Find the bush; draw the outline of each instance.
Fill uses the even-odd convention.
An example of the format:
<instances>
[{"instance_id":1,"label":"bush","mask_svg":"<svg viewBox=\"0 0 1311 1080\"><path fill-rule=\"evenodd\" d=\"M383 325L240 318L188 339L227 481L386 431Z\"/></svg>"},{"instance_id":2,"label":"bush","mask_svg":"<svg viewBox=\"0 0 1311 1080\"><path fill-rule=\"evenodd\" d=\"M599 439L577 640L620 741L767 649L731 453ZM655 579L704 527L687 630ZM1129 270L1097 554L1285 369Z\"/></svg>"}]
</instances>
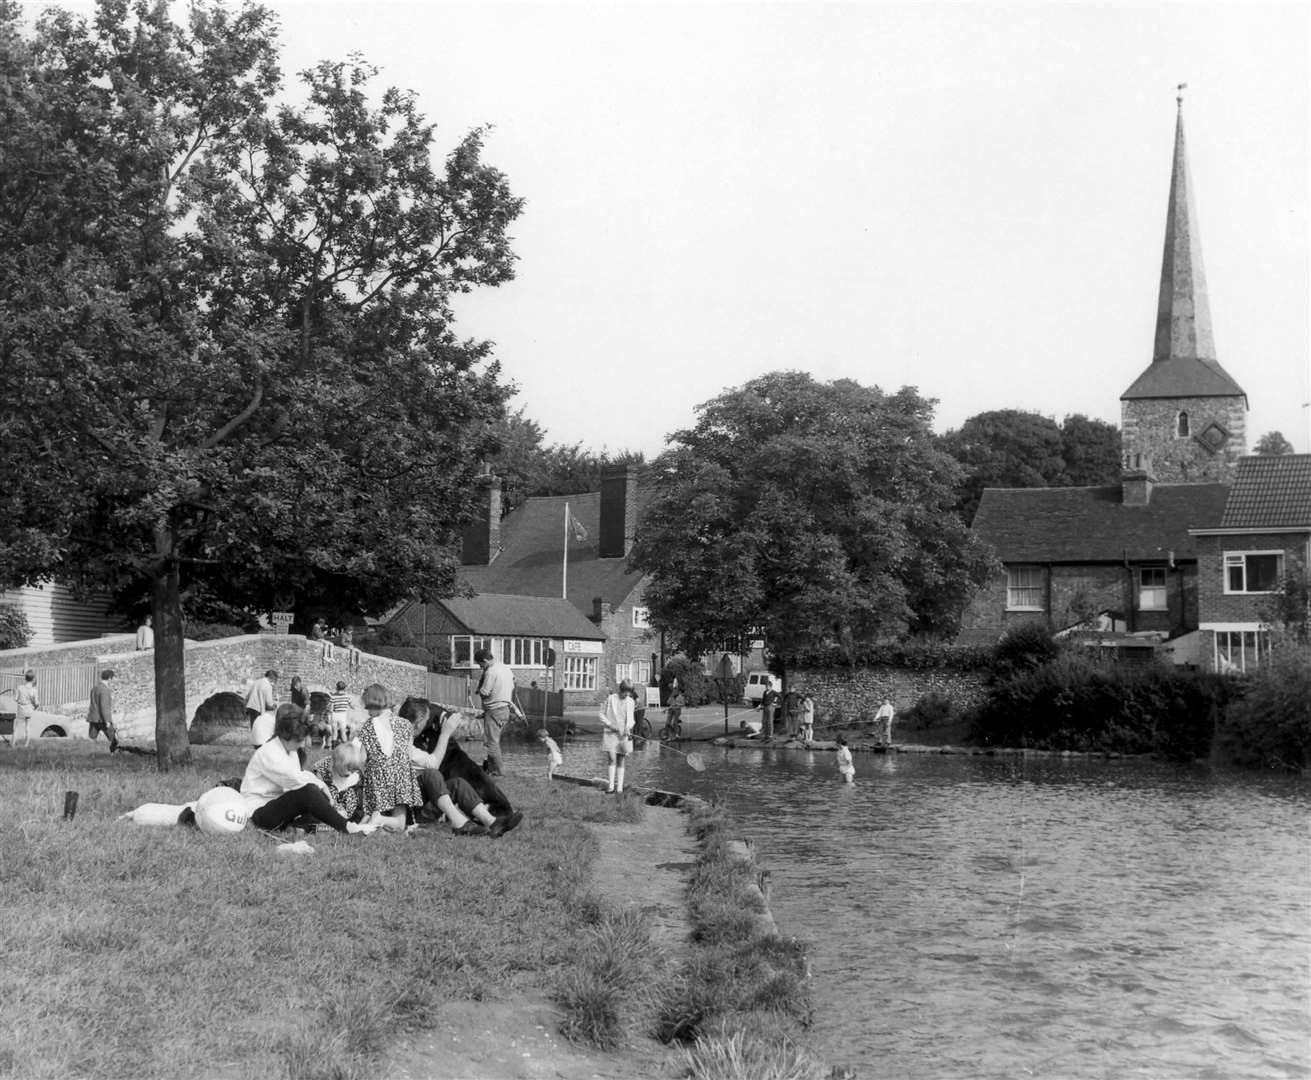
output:
<instances>
[{"instance_id":1,"label":"bush","mask_svg":"<svg viewBox=\"0 0 1311 1080\"><path fill-rule=\"evenodd\" d=\"M1055 659L994 681L972 721L972 738L984 744L1041 749L1135 754L1156 753L1172 760L1186 761L1209 755L1216 717L1235 691L1234 679L1177 669L1160 663L1140 665L1118 664L1074 648L1059 651Z\"/></svg>"},{"instance_id":2,"label":"bush","mask_svg":"<svg viewBox=\"0 0 1311 1080\"><path fill-rule=\"evenodd\" d=\"M201 622L188 625L185 636L190 639L196 641L206 641L245 635L251 632L237 625L222 623L207 623Z\"/></svg>"},{"instance_id":3,"label":"bush","mask_svg":"<svg viewBox=\"0 0 1311 1080\"><path fill-rule=\"evenodd\" d=\"M787 658L788 667L827 669L878 666L896 667L911 670L932 670L973 671L989 667L993 661L993 648L989 646L962 645L934 638L911 638L898 641L859 643L849 655L837 644L811 649Z\"/></svg>"},{"instance_id":4,"label":"bush","mask_svg":"<svg viewBox=\"0 0 1311 1080\"><path fill-rule=\"evenodd\" d=\"M671 686L676 678L684 695L686 706L693 707L705 704L714 700L715 689L714 680L705 673L703 666L699 661L693 661L684 656L676 656L666 662L659 679L660 694L662 702L667 702Z\"/></svg>"},{"instance_id":5,"label":"bush","mask_svg":"<svg viewBox=\"0 0 1311 1080\"><path fill-rule=\"evenodd\" d=\"M0 604L0 649L15 649L27 647L31 639L31 629L25 613L15 604Z\"/></svg>"},{"instance_id":6,"label":"bush","mask_svg":"<svg viewBox=\"0 0 1311 1080\"><path fill-rule=\"evenodd\" d=\"M1238 692L1217 721L1216 757L1237 765L1292 771L1305 771L1311 763L1311 654L1303 647L1287 646L1274 651L1268 664L1246 679L1231 678Z\"/></svg>"},{"instance_id":7,"label":"bush","mask_svg":"<svg viewBox=\"0 0 1311 1080\"><path fill-rule=\"evenodd\" d=\"M377 656L406 662L419 665L427 669L431 669L433 658L432 654L426 649L416 646L383 645L371 644L362 648L364 652Z\"/></svg>"},{"instance_id":8,"label":"bush","mask_svg":"<svg viewBox=\"0 0 1311 1080\"><path fill-rule=\"evenodd\" d=\"M900 720L905 727L914 730L921 730L950 725L956 717L956 707L950 698L942 694L931 691L922 696L908 709L901 714Z\"/></svg>"},{"instance_id":9,"label":"bush","mask_svg":"<svg viewBox=\"0 0 1311 1080\"><path fill-rule=\"evenodd\" d=\"M991 677L994 681L1007 678L1014 674L1030 670L1055 660L1062 650L1062 645L1054 639L1049 628L1039 623L1026 623L1011 629L992 649Z\"/></svg>"}]
</instances>

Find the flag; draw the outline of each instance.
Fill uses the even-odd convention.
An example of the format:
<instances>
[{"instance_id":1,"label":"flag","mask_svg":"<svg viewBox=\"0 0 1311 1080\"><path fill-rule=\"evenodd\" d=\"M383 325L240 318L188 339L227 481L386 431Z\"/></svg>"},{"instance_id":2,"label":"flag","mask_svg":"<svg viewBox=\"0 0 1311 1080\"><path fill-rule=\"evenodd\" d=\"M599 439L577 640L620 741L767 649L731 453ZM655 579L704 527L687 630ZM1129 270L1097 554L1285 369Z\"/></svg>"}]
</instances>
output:
<instances>
[{"instance_id":1,"label":"flag","mask_svg":"<svg viewBox=\"0 0 1311 1080\"><path fill-rule=\"evenodd\" d=\"M573 537L577 541L583 541L588 539L588 532L584 525L573 515L571 510L566 503L566 523L569 530Z\"/></svg>"}]
</instances>

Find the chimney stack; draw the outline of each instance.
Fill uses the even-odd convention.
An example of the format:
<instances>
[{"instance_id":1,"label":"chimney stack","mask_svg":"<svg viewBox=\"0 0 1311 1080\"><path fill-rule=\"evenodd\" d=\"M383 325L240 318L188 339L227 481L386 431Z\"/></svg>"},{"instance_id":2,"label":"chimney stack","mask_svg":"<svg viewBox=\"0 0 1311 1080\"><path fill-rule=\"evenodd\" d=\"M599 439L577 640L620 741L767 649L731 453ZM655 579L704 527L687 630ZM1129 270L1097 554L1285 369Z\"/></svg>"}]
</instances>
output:
<instances>
[{"instance_id":1,"label":"chimney stack","mask_svg":"<svg viewBox=\"0 0 1311 1080\"><path fill-rule=\"evenodd\" d=\"M598 558L622 558L627 556L632 547L636 530L638 470L636 466L621 465L607 468L602 476L600 499L600 522L598 544Z\"/></svg>"},{"instance_id":2,"label":"chimney stack","mask_svg":"<svg viewBox=\"0 0 1311 1080\"><path fill-rule=\"evenodd\" d=\"M1149 504L1153 485L1155 481L1151 471L1150 459L1140 454L1126 454L1122 474L1122 503L1126 506L1145 506Z\"/></svg>"},{"instance_id":3,"label":"chimney stack","mask_svg":"<svg viewBox=\"0 0 1311 1080\"><path fill-rule=\"evenodd\" d=\"M501 484L499 478L491 475L477 477L475 501L477 507L475 519L464 530L462 540L462 556L461 561L463 565L489 565L500 552L501 499Z\"/></svg>"}]
</instances>

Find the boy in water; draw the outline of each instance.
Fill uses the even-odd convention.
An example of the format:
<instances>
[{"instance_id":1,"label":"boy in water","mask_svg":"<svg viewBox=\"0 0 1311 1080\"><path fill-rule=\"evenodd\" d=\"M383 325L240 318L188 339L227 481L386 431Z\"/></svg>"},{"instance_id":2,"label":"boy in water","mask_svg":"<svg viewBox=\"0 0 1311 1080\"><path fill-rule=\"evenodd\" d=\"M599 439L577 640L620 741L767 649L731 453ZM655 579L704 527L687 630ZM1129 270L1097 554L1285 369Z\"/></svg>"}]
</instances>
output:
<instances>
[{"instance_id":1,"label":"boy in water","mask_svg":"<svg viewBox=\"0 0 1311 1080\"><path fill-rule=\"evenodd\" d=\"M559 746L549 734L544 725L537 733L539 739L543 744L549 755L547 772L549 781L553 779L555 771L563 762L561 751Z\"/></svg>"},{"instance_id":2,"label":"boy in water","mask_svg":"<svg viewBox=\"0 0 1311 1080\"><path fill-rule=\"evenodd\" d=\"M842 779L843 783L850 784L854 783L854 766L851 752L845 737L840 735L836 738L837 748L837 767Z\"/></svg>"}]
</instances>

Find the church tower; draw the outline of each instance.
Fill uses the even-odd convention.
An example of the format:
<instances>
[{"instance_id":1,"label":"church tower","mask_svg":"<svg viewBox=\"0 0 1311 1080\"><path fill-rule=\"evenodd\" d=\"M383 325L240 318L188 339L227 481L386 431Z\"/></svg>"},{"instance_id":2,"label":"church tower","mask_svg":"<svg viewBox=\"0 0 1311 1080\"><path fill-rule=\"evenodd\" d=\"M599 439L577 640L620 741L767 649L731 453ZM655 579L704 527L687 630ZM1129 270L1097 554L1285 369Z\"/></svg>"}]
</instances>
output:
<instances>
[{"instance_id":1,"label":"church tower","mask_svg":"<svg viewBox=\"0 0 1311 1080\"><path fill-rule=\"evenodd\" d=\"M1121 441L1125 468L1146 471L1156 480L1166 482L1226 482L1231 480L1238 457L1246 452L1246 394L1216 360L1194 202L1187 165L1180 89L1152 363L1121 396Z\"/></svg>"}]
</instances>

